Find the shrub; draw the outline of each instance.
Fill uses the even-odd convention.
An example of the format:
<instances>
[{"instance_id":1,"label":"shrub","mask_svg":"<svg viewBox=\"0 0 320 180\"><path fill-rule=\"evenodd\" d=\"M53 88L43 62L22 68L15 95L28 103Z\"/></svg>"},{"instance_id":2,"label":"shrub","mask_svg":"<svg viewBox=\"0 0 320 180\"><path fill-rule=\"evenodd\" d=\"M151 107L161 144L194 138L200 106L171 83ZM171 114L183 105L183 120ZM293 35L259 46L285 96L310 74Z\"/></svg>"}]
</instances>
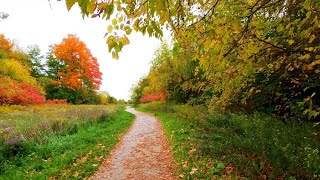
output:
<instances>
[{"instance_id":1,"label":"shrub","mask_svg":"<svg viewBox=\"0 0 320 180\"><path fill-rule=\"evenodd\" d=\"M0 78L0 104L7 104L11 105L15 104L16 105L39 104L43 103L45 101L45 97L39 92L39 90L27 84L15 81L8 77L4 77Z\"/></svg>"},{"instance_id":2,"label":"shrub","mask_svg":"<svg viewBox=\"0 0 320 180\"><path fill-rule=\"evenodd\" d=\"M140 98L140 102L142 103L146 103L150 102L159 101L162 103L164 103L166 99L166 93L163 91L158 91L160 92L156 92L143 96L144 97Z\"/></svg>"}]
</instances>

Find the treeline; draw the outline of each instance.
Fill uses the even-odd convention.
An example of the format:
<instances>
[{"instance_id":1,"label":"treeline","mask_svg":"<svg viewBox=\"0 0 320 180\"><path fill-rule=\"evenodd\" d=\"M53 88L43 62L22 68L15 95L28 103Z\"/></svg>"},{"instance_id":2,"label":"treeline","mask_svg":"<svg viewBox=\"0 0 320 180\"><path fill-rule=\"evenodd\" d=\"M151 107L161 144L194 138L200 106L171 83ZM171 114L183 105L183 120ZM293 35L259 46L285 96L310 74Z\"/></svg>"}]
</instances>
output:
<instances>
[{"instance_id":1,"label":"treeline","mask_svg":"<svg viewBox=\"0 0 320 180\"><path fill-rule=\"evenodd\" d=\"M132 99L138 104L144 97L156 92L165 92L167 102L186 103L193 105L205 105L210 111L245 111L249 112L260 111L275 114L284 120L297 119L303 121L309 120L316 121L320 119L320 40L319 36L320 30L319 1L305 0L274 1L270 0L256 1L208 1L204 3L191 1L191 5L183 4L178 15L174 16L177 23L173 26L175 41L172 45L163 44L156 54L150 73L133 88ZM192 9L192 3L198 7L198 12L201 16L194 18L188 10ZM192 23L188 18L193 18Z\"/></svg>"},{"instance_id":2,"label":"treeline","mask_svg":"<svg viewBox=\"0 0 320 180\"><path fill-rule=\"evenodd\" d=\"M48 103L59 103L86 104L100 104L117 103L116 99L105 92L98 93L102 78L102 74L99 69L99 65L96 58L92 55L90 51L82 41L76 35L69 35L59 44L51 45L45 57L41 53L38 45L29 46L27 52L20 48L2 34L0 34L0 105L8 105L17 104L22 105Z\"/></svg>"}]
</instances>

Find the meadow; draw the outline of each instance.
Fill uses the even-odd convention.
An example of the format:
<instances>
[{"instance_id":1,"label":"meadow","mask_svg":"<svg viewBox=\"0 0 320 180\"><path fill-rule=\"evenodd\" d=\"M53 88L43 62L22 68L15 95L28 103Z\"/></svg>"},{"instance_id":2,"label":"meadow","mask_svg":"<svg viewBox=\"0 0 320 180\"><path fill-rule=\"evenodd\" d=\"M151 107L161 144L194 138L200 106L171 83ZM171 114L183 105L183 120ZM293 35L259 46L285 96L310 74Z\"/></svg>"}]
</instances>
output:
<instances>
[{"instance_id":1,"label":"meadow","mask_svg":"<svg viewBox=\"0 0 320 180\"><path fill-rule=\"evenodd\" d=\"M119 139L119 135L125 131L131 124L134 117L132 114L125 112L124 107L113 105L65 105L67 104L51 105L19 106L0 106L0 179L24 179L28 178L35 179L47 179L51 178L56 179L76 179L88 177L97 170L100 165Z\"/></svg>"},{"instance_id":2,"label":"meadow","mask_svg":"<svg viewBox=\"0 0 320 180\"><path fill-rule=\"evenodd\" d=\"M140 105L137 109L155 114L161 121L168 139L173 150L175 163L180 167L176 173L181 179L212 179L217 178L240 179L244 178L253 179L320 179L320 162L319 149L320 145L319 136L319 125L308 123L301 123L295 122L285 123L280 121L275 117L261 113L256 113L249 115L242 113L218 113L208 112L203 106L193 107L186 105L178 105L154 103Z\"/></svg>"}]
</instances>

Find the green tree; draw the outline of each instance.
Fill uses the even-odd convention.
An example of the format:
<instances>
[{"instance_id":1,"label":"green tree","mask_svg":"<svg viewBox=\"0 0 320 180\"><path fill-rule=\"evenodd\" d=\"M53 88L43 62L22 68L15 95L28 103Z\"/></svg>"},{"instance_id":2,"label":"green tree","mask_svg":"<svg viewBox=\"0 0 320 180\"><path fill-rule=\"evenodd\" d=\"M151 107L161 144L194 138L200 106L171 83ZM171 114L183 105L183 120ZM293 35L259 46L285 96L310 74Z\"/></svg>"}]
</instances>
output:
<instances>
[{"instance_id":1,"label":"green tree","mask_svg":"<svg viewBox=\"0 0 320 180\"><path fill-rule=\"evenodd\" d=\"M49 47L49 50L46 56L46 61L45 66L46 72L46 76L52 80L59 80L58 72L63 70L65 66L65 63L62 61L60 61L56 58L54 56L52 52L53 47L51 44Z\"/></svg>"},{"instance_id":2,"label":"green tree","mask_svg":"<svg viewBox=\"0 0 320 180\"><path fill-rule=\"evenodd\" d=\"M33 46L28 46L28 53L29 59L31 62L31 68L32 66L31 72L31 76L37 78L45 76L45 71L43 63L44 57L45 56L41 55L41 51L38 45L31 45Z\"/></svg>"}]
</instances>

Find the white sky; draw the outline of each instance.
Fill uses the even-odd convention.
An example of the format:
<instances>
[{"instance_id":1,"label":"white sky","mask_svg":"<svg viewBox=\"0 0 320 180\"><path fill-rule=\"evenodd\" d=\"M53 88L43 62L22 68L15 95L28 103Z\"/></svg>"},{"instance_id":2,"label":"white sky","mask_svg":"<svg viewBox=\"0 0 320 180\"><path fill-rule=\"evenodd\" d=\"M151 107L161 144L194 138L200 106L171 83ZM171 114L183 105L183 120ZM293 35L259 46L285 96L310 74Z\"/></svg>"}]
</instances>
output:
<instances>
[{"instance_id":1,"label":"white sky","mask_svg":"<svg viewBox=\"0 0 320 180\"><path fill-rule=\"evenodd\" d=\"M119 99L123 99L128 100L130 96L130 89L141 77L149 72L150 63L155 51L160 45L160 41L154 38L150 38L133 32L129 37L131 43L123 48L119 60L112 59L111 55L108 51L108 48L103 37L107 30L108 22L97 18L86 18L83 20L79 8L75 5L68 13L64 1L57 2L56 0L51 0L52 10L47 0L0 0L0 12L4 12L9 14L9 18L0 22L0 33L2 33L8 38L12 40L21 47L25 48L29 45L39 45L44 55L47 51L50 44L60 43L67 34L76 34L81 40L85 42L95 57L97 57L100 65L100 70L103 74L103 81L100 90L107 91L113 96ZM168 41L170 35L166 35Z\"/></svg>"}]
</instances>

